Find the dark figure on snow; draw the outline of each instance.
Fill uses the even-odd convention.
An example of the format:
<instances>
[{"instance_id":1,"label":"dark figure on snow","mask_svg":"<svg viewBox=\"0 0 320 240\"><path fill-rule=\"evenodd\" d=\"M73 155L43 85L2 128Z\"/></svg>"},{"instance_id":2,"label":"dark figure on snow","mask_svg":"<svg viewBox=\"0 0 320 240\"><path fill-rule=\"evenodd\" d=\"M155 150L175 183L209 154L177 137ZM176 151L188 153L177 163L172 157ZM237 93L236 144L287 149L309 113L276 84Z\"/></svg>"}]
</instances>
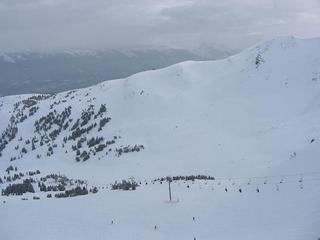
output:
<instances>
[{"instance_id":1,"label":"dark figure on snow","mask_svg":"<svg viewBox=\"0 0 320 240\"><path fill-rule=\"evenodd\" d=\"M191 218L194 220L192 221L195 221L195 217Z\"/></svg>"},{"instance_id":2,"label":"dark figure on snow","mask_svg":"<svg viewBox=\"0 0 320 240\"><path fill-rule=\"evenodd\" d=\"M157 225L155 225L154 228L154 230L157 230Z\"/></svg>"},{"instance_id":3,"label":"dark figure on snow","mask_svg":"<svg viewBox=\"0 0 320 240\"><path fill-rule=\"evenodd\" d=\"M228 190L229 189L225 188L225 192L228 192Z\"/></svg>"}]
</instances>

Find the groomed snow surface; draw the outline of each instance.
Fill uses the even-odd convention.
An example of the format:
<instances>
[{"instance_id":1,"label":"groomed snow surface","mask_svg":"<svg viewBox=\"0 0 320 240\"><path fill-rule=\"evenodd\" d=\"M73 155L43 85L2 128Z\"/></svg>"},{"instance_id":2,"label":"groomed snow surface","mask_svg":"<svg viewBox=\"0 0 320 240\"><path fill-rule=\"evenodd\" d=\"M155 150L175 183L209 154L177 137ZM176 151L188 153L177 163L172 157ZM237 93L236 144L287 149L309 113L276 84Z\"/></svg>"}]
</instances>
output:
<instances>
[{"instance_id":1,"label":"groomed snow surface","mask_svg":"<svg viewBox=\"0 0 320 240\"><path fill-rule=\"evenodd\" d=\"M262 43L239 54L223 60L207 62L186 62L159 70L140 73L125 79L110 81L89 88L77 90L69 96L65 92L36 103L40 110L19 125L18 136L6 146L0 158L0 177L6 176L5 169L10 165L17 166L19 171L41 170L41 176L60 172L68 177L87 180L90 185L100 187L99 193L63 199L49 198L37 191L38 200L32 200L32 194L24 194L28 201L22 201L20 196L0 196L1 239L9 240L24 239L50 239L54 240L93 239L149 239L200 240L205 239L236 240L319 240L320 231L320 39L303 40L291 37L285 37ZM93 130L87 137L100 136L122 136L114 143L117 147L133 144L143 144L144 150L116 157L112 150L110 154L98 153L85 162L75 162L75 154L70 150L72 143L66 143L65 148L61 147L64 138L69 132L62 132L54 141L57 145L53 155L46 156L47 148L40 146L10 163L10 158L19 155L15 149L19 138L30 139L35 135L34 122L54 109L58 112L72 105L72 117L76 117L91 104L98 109L101 104L106 104L111 121L102 131ZM168 203L168 186L166 182L152 184L151 180L159 177L204 174L214 176L217 180L178 181L172 183L173 202ZM0 132L7 127L14 103L31 96L23 95L0 98ZM134 191L110 191L110 183L132 177L143 183ZM50 110L52 102L61 100ZM37 154L42 156L39 160Z\"/></svg>"},{"instance_id":2,"label":"groomed snow surface","mask_svg":"<svg viewBox=\"0 0 320 240\"><path fill-rule=\"evenodd\" d=\"M307 239L318 239L320 219L319 206L319 182L310 181L304 183L304 188L300 190L298 182L283 183L277 192L275 184L260 185L260 192L256 193L256 185L243 185L241 194L232 184L224 184L220 186L216 184L195 182L188 189L185 184L172 183L173 201L180 200L175 203L168 203L168 184L144 186L135 191L101 191L97 194L64 199L46 199L23 201L18 198L6 199L7 203L1 205L1 231L2 239L45 239L49 240L64 239L120 239L130 239L134 240L145 239L192 239L234 239L255 240L286 239L290 240ZM228 187L228 193L223 189ZM153 229L156 224L157 230Z\"/></svg>"}]
</instances>

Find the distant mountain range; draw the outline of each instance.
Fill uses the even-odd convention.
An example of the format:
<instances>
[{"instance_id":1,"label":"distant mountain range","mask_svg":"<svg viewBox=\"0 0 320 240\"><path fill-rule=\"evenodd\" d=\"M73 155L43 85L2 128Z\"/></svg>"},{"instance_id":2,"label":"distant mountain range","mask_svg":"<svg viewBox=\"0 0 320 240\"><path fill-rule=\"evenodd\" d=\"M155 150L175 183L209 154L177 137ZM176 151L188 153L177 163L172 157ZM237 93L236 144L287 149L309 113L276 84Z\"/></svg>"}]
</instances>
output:
<instances>
[{"instance_id":1,"label":"distant mountain range","mask_svg":"<svg viewBox=\"0 0 320 240\"><path fill-rule=\"evenodd\" d=\"M202 48L197 52L193 52L181 49L146 49L140 49L119 51L115 50L95 51L77 51L73 50L43 53L26 51L24 52L0 53L0 96L12 95L28 93L54 93L71 89L85 87L107 80L124 78L135 73L147 70L162 68L176 63L188 60L212 60L222 58L231 54L224 51L215 50L208 48L204 49Z\"/></svg>"}]
</instances>

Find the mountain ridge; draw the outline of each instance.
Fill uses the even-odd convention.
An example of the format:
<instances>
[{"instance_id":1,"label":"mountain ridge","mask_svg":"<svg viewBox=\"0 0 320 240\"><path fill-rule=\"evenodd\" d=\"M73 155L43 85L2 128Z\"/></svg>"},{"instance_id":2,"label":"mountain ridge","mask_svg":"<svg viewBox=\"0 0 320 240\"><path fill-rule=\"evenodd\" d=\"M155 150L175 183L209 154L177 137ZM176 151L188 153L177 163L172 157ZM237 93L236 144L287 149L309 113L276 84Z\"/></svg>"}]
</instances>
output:
<instances>
[{"instance_id":1,"label":"mountain ridge","mask_svg":"<svg viewBox=\"0 0 320 240\"><path fill-rule=\"evenodd\" d=\"M28 93L32 92L39 93L56 93L72 89L76 86L81 87L87 87L98 83L102 81L118 78L123 78L138 72L150 69L158 69L187 59L203 60L219 58L228 54L222 51L214 51L205 57L187 50L179 49L157 49L145 48L147 49L101 50L67 50L52 52L34 52L30 51L10 53L0 53L0 83L3 87L0 90L0 96Z\"/></svg>"},{"instance_id":2,"label":"mountain ridge","mask_svg":"<svg viewBox=\"0 0 320 240\"><path fill-rule=\"evenodd\" d=\"M219 125L229 121L234 131L241 135L245 134L229 120L232 116L240 114L243 120L249 121L242 111L233 108L238 106L238 101L243 102L245 109L255 115L255 110L260 113L256 116L260 122L261 116L268 117L274 106L269 105L270 93L274 92L273 97L278 100L278 122L289 120L279 120L290 116L294 116L300 111L300 107L305 106L308 101L313 101L318 104L316 96L306 101L307 95L294 104L301 105L297 108L287 106L288 99L293 100L303 83L297 80L297 73L283 72L274 77L267 76L270 68L278 67L286 61L295 61L290 55L300 53L300 48L283 57L282 53L274 55L271 49L271 56L269 51L261 52L261 44L238 54L223 60L203 62L184 62L159 70L153 70L136 74L125 79L105 82L92 87L70 91L68 95L74 95L72 100L70 96L64 98L69 92L63 92L59 94L50 96L39 105L45 113L49 107L58 112L69 106L76 109L72 116L78 115L90 106L90 101L94 103L96 112L102 104L111 103L110 115L117 115L116 123L109 123L117 126L112 128L114 132L124 132L123 127L132 132L134 137L139 135L133 128L141 122L147 121L151 122L150 131L157 126L157 118L161 119L174 129L179 129L179 125L191 126L203 122L207 125L209 120L213 120L211 111L215 109L225 115L215 123ZM284 38L288 40L270 41L276 44L277 50L288 51L283 46L290 46L294 43L302 42L293 38ZM317 81L312 78L314 73L308 72L308 79L304 76L309 85L313 83L318 87ZM174 102L178 103L172 107L156 113L149 102L163 110ZM181 107L185 120L181 120L177 110ZM263 61L258 64L256 60L258 54L262 54ZM277 57L277 64L270 63L269 57ZM247 97L255 99L257 106L247 101ZM260 83L256 80L256 73L267 74L265 77L258 76ZM237 80L230 77L237 74L245 74ZM9 97L8 99L25 98L30 95ZM305 91L316 92L317 88L312 90L311 86L307 86ZM143 115L147 120L137 116L133 109ZM231 107L231 111L221 111L227 106ZM282 78L282 84L272 78ZM187 111L188 107L194 111L193 115ZM211 139L210 133L205 133L206 138ZM292 84L292 91L285 91ZM200 127L199 132L205 131L205 128ZM141 144L139 139L133 144ZM269 42L263 48L269 48ZM228 93L231 88L234 95ZM128 117L133 123L128 124ZM145 137L142 137L142 142L146 142ZM250 88L246 87L250 81ZM212 164L205 163L205 167ZM211 76L212 71L216 76ZM305 72L298 75L306 75ZM3 102L7 98L1 98ZM258 106L264 110L258 110ZM302 47L303 52L307 50ZM312 65L306 68L315 67ZM256 94L257 89L260 95ZM281 113L284 109L288 110ZM36 117L32 116L33 121ZM182 140L180 135L178 139ZM149 143L147 145L155 146ZM222 101L218 98L225 99ZM191 166L195 166L190 162Z\"/></svg>"}]
</instances>

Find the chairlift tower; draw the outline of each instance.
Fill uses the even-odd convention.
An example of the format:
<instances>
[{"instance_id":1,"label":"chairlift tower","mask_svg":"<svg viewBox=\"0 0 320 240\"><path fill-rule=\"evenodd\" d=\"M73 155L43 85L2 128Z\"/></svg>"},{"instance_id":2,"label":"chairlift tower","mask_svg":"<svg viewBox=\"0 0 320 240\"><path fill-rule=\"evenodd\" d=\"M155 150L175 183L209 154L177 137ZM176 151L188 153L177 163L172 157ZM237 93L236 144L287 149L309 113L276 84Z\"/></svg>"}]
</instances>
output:
<instances>
[{"instance_id":1,"label":"chairlift tower","mask_svg":"<svg viewBox=\"0 0 320 240\"><path fill-rule=\"evenodd\" d=\"M171 203L172 199L171 186L172 178L171 177L167 177L168 184L169 196L169 200Z\"/></svg>"}]
</instances>

